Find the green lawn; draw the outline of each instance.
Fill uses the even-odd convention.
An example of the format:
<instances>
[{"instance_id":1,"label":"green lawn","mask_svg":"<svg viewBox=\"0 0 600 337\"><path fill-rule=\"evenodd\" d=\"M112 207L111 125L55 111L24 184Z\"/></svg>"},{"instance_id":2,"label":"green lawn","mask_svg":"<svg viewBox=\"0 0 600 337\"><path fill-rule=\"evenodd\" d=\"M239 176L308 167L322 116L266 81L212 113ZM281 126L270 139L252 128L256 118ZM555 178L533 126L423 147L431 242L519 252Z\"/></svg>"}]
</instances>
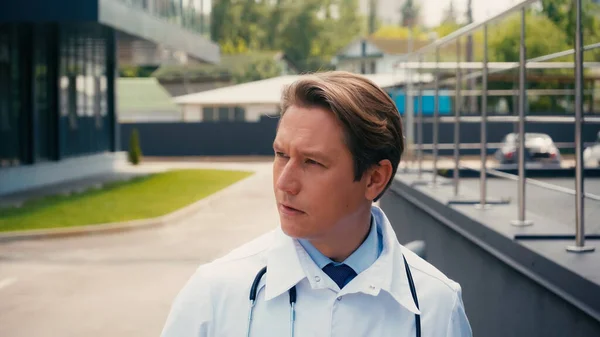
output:
<instances>
[{"instance_id":1,"label":"green lawn","mask_svg":"<svg viewBox=\"0 0 600 337\"><path fill-rule=\"evenodd\" d=\"M19 208L10 208L0 209L0 232L5 231L66 227L113 222L155 217L167 214L203 198L225 187L250 175L250 172L207 170L177 170L136 179L126 182L113 183L100 190L92 190L69 196L54 196L29 202Z\"/></svg>"}]
</instances>

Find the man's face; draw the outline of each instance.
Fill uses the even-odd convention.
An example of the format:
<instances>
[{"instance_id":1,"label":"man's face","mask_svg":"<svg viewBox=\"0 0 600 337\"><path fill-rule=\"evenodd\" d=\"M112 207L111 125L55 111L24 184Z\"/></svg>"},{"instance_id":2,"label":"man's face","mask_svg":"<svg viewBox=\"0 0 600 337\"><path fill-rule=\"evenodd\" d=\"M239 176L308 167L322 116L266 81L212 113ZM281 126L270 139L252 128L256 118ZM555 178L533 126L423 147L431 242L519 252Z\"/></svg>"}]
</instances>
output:
<instances>
[{"instance_id":1,"label":"man's face","mask_svg":"<svg viewBox=\"0 0 600 337\"><path fill-rule=\"evenodd\" d=\"M344 142L343 130L333 113L321 108L306 108L291 106L282 117L274 143L275 157L273 168L273 185L282 229L288 236L316 240L335 237L336 233L343 233L345 223L353 220L370 205L365 196L366 185L364 180L354 182L354 167L352 155Z\"/></svg>"}]
</instances>

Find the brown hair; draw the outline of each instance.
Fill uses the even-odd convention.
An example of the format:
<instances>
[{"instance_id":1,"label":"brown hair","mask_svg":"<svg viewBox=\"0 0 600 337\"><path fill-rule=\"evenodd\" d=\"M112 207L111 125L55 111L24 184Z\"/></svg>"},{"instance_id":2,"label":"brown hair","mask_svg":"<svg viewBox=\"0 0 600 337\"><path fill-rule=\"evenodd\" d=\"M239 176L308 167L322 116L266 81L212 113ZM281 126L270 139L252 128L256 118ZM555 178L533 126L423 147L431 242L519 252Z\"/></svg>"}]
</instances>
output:
<instances>
[{"instance_id":1,"label":"brown hair","mask_svg":"<svg viewBox=\"0 0 600 337\"><path fill-rule=\"evenodd\" d=\"M400 116L395 104L388 94L371 81L364 77L356 74L340 71L332 71L304 76L283 90L281 105L282 117L290 106L313 107L320 107L331 111L341 123L344 131L345 141L353 157L355 181L360 180L366 170L385 159L390 160L393 168L392 175L384 190L375 200L378 200L389 186L397 170L404 148L403 132Z\"/></svg>"}]
</instances>

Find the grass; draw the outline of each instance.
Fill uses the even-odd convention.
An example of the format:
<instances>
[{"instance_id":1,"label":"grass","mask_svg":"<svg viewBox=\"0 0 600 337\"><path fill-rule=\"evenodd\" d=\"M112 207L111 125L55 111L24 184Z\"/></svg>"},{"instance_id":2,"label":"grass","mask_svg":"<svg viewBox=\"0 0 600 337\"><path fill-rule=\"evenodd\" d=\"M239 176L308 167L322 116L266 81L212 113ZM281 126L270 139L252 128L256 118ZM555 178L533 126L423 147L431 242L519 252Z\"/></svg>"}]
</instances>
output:
<instances>
[{"instance_id":1,"label":"grass","mask_svg":"<svg viewBox=\"0 0 600 337\"><path fill-rule=\"evenodd\" d=\"M250 172L210 170L177 170L134 179L126 182L119 182L107 185L104 188L66 196L59 195L31 201L18 208L0 208L0 232L19 230L42 229L62 227L71 227L85 225L124 221L162 216L199 200L224 188L250 175Z\"/></svg>"}]
</instances>

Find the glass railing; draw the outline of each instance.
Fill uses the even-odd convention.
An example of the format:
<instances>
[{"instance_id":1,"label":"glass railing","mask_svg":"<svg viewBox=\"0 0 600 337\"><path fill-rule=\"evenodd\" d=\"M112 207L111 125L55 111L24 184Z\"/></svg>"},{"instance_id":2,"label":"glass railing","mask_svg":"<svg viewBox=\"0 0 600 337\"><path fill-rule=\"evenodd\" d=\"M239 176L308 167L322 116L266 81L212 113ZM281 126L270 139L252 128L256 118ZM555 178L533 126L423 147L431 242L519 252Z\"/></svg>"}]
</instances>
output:
<instances>
[{"instance_id":1,"label":"glass railing","mask_svg":"<svg viewBox=\"0 0 600 337\"><path fill-rule=\"evenodd\" d=\"M193 5L194 1L189 1L188 4L184 4L183 0L117 0L133 8L145 11L168 22L182 27L195 33L199 33L209 38L209 15L204 13Z\"/></svg>"}]
</instances>

